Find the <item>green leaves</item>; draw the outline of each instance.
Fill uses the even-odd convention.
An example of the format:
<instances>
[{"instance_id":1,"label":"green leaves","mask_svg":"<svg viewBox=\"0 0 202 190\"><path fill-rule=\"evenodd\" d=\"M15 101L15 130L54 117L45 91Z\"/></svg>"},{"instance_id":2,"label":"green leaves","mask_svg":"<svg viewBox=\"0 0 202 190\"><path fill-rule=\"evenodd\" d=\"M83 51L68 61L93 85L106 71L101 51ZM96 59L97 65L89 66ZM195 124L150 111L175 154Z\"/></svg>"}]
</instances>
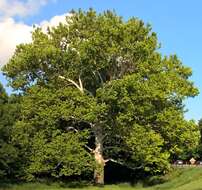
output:
<instances>
[{"instance_id":1,"label":"green leaves","mask_svg":"<svg viewBox=\"0 0 202 190\"><path fill-rule=\"evenodd\" d=\"M134 162L141 163L141 165L143 165L145 170L153 173L168 169L169 165L167 161L169 157L169 153L165 150L162 149L164 143L162 138L159 134L152 130L144 126L134 125L131 133L127 139L126 140L127 144L130 148L132 152L132 158Z\"/></svg>"},{"instance_id":2,"label":"green leaves","mask_svg":"<svg viewBox=\"0 0 202 190\"><path fill-rule=\"evenodd\" d=\"M75 132L67 133L54 133L51 137L47 137L43 131L40 131L34 136L31 148L32 152L30 159L30 164L27 169L27 172L32 174L43 173L50 174L56 177L76 175L81 175L83 172L92 171L94 164L93 160L91 156L84 148L85 141L81 141L81 139L84 139L84 134L74 133Z\"/></svg>"},{"instance_id":3,"label":"green leaves","mask_svg":"<svg viewBox=\"0 0 202 190\"><path fill-rule=\"evenodd\" d=\"M0 82L0 103L1 105L6 102L8 101L8 96L5 91L5 89L4 89L2 84Z\"/></svg>"},{"instance_id":4,"label":"green leaves","mask_svg":"<svg viewBox=\"0 0 202 190\"><path fill-rule=\"evenodd\" d=\"M125 74L134 72L137 65L146 60L156 48L156 37L153 33L150 34L151 29L149 26L145 26L143 22L134 18L126 22L124 22L122 18L117 16L115 13L108 11L103 14L97 15L94 10L90 10L87 12L80 11L74 13L71 17L67 18L67 24L60 24L58 27L50 29L47 34L43 33L38 27L33 33L33 42L29 44L22 44L17 47L15 53L9 63L3 69L4 72L9 78L11 86L17 89L25 90L36 83L42 85L52 85L60 87L66 84L58 84L58 76L61 75L76 81L80 75L85 88L85 89L94 94L97 88L98 88L102 85L101 81L106 82L118 78L122 78Z\"/></svg>"},{"instance_id":5,"label":"green leaves","mask_svg":"<svg viewBox=\"0 0 202 190\"><path fill-rule=\"evenodd\" d=\"M86 148L90 135L90 123L97 119L91 112L94 108L95 103L87 96L81 96L78 90L70 87L58 90L42 88L36 86L31 89L27 95L23 97L21 121L16 122L13 132L13 142L18 146L20 146L24 153L24 158L25 162L24 167L27 179L32 180L34 176L42 173L48 175L56 177L76 175L80 175L86 172L92 172L94 165L94 161L90 151Z\"/></svg>"},{"instance_id":6,"label":"green leaves","mask_svg":"<svg viewBox=\"0 0 202 190\"><path fill-rule=\"evenodd\" d=\"M92 162L92 158L86 149L93 151L96 137L100 137L100 145L103 149L104 158L119 159L127 165L135 166L142 162L146 171L161 172L168 168L169 159L187 156L197 145L199 137L199 131L193 122L184 120L184 100L189 97L195 97L199 91L189 79L192 73L190 68L184 66L175 54L164 58L157 50L159 46L156 35L151 29L151 26L136 18L132 18L126 21L110 11L98 14L92 9L85 12L81 10L73 12L71 16L66 18L66 22L54 28L49 28L48 32L44 33L38 27L33 33L32 43L17 46L15 53L9 62L3 69L4 74L8 77L11 86L23 93L21 115L13 130L12 139L21 149L24 153L26 172L33 175L44 171L58 177L64 175L78 175L93 168L87 164ZM7 97L3 95L0 101L6 101Z\"/></svg>"},{"instance_id":7,"label":"green leaves","mask_svg":"<svg viewBox=\"0 0 202 190\"><path fill-rule=\"evenodd\" d=\"M17 96L14 96L8 97L2 85L0 83L0 178L11 177L12 177L18 173L18 171L16 171L18 167L18 148L14 147L11 141L11 133L14 123L19 115L20 106L19 105Z\"/></svg>"}]
</instances>

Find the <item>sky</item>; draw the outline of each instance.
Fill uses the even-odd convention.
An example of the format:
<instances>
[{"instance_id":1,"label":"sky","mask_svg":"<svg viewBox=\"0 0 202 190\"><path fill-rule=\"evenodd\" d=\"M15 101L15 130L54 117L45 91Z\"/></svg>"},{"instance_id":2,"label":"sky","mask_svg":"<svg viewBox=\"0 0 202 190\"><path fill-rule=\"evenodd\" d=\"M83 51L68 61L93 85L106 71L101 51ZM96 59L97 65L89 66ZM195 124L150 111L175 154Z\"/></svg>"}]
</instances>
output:
<instances>
[{"instance_id":1,"label":"sky","mask_svg":"<svg viewBox=\"0 0 202 190\"><path fill-rule=\"evenodd\" d=\"M165 55L177 54L183 64L192 68L193 72L191 79L201 92L202 90L202 11L202 0L196 0L189 1L183 0L152 0L154 1L148 0L0 0L0 67L6 64L6 63L11 56L17 44L31 41L31 32L34 25L38 25L45 29L49 25L54 26L63 21L66 15L73 9L81 9L86 10L93 7L97 12L101 12L105 10L114 10L117 14L121 16L126 20L131 17L137 17L141 19L146 23L150 23L152 25L153 31L157 33L158 39L161 44L160 52ZM187 99L185 103L187 111L185 115L187 119L195 119L196 121L202 118L202 93L196 97ZM0 72L0 82L6 86L6 80ZM6 88L7 92L11 93L12 89L7 87Z\"/></svg>"}]
</instances>

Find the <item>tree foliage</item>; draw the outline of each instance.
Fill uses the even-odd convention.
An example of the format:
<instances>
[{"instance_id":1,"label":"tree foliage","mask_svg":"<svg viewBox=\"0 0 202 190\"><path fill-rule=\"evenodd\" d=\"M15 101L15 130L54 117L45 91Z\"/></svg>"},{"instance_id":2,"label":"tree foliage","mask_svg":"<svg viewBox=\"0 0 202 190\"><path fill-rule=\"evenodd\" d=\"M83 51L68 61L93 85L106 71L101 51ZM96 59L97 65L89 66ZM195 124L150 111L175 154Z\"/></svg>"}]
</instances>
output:
<instances>
[{"instance_id":1,"label":"tree foliage","mask_svg":"<svg viewBox=\"0 0 202 190\"><path fill-rule=\"evenodd\" d=\"M159 47L156 34L151 29L151 25L145 25L141 20L134 18L125 21L113 12L109 11L99 14L90 9L87 13L81 10L72 12L70 17L66 17L66 23L54 28L49 28L45 34L39 27L32 33L32 43L17 46L15 53L3 70L13 88L22 91L24 96L21 116L14 129L14 139L27 153L27 163L28 171L32 174L43 171L50 171L54 175L69 175L80 174L86 170L91 170L94 166L92 159L93 153L96 161L96 150L102 158L99 163L103 166L110 158L131 167L142 166L145 170L162 171L168 168L169 159L179 157L183 151L192 149L197 145L199 134L197 127L192 121L188 122L184 118L184 106L183 101L188 97L193 97L198 94L198 90L189 79L192 73L190 68L184 66L175 54L164 58L158 51ZM57 164L61 164L58 171Z\"/></svg>"},{"instance_id":2,"label":"tree foliage","mask_svg":"<svg viewBox=\"0 0 202 190\"><path fill-rule=\"evenodd\" d=\"M24 167L28 178L31 179L38 174L43 174L47 175L49 174L56 177L76 175L81 175L84 171L91 174L94 167L94 162L91 155L85 147L89 138L89 133L88 128L84 128L85 122L82 121L82 116L87 113L87 108L81 107L81 109L75 105L82 104L82 101L86 103L85 97L79 95L75 89L62 89L58 91L54 90L35 87L30 90L30 96L24 96L22 102L22 115L23 119L17 122L15 126L15 130L13 132L13 139L14 143L23 149L22 153L27 153L24 156L25 161ZM75 118L71 116L75 114Z\"/></svg>"},{"instance_id":3,"label":"tree foliage","mask_svg":"<svg viewBox=\"0 0 202 190\"><path fill-rule=\"evenodd\" d=\"M19 115L18 116L19 110L18 97L14 96L8 96L3 87L1 83L0 85L0 178L11 177L12 177L18 173L17 171L18 165L16 162L18 159L18 151L16 147L14 147L11 141L11 134L12 128L15 122Z\"/></svg>"}]
</instances>

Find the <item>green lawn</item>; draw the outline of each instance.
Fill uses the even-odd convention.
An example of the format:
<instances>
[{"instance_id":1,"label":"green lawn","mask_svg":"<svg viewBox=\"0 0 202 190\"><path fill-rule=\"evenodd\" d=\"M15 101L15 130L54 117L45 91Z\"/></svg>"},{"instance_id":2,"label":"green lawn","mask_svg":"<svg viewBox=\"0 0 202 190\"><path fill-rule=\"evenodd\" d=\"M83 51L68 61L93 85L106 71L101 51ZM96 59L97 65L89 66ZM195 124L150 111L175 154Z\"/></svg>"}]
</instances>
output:
<instances>
[{"instance_id":1,"label":"green lawn","mask_svg":"<svg viewBox=\"0 0 202 190\"><path fill-rule=\"evenodd\" d=\"M0 187L1 190L66 190L77 190L81 189L86 190L101 190L99 189L108 190L202 190L202 168L189 168L187 169L180 169L173 172L169 175L165 176L165 178L163 178L167 181L162 184L157 185L148 187L143 187L144 185L140 183L135 185L136 186L131 186L127 184L113 185L107 185L103 188L95 187L71 188L66 188L64 184L61 185L57 183L49 185L45 184L36 183L20 184L22 185L1 184Z\"/></svg>"}]
</instances>

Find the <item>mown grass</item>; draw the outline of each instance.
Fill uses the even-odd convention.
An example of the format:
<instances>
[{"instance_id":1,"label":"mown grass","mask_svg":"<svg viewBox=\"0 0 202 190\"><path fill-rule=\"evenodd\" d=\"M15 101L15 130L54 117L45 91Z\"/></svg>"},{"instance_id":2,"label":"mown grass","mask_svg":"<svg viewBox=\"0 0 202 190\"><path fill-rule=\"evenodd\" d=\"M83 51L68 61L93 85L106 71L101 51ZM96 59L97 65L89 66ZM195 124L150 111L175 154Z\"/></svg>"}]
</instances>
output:
<instances>
[{"instance_id":1,"label":"mown grass","mask_svg":"<svg viewBox=\"0 0 202 190\"><path fill-rule=\"evenodd\" d=\"M107 185L106 184L103 188L101 187L88 186L74 187L76 188L69 187L68 188L69 184L59 183L44 184L40 183L36 183L16 184L0 184L0 190L102 190L154 190L202 190L202 168L189 168L185 169L177 169L172 172L169 174L163 177L164 183L152 186L147 186L143 183L139 183L132 186L129 184Z\"/></svg>"}]
</instances>

